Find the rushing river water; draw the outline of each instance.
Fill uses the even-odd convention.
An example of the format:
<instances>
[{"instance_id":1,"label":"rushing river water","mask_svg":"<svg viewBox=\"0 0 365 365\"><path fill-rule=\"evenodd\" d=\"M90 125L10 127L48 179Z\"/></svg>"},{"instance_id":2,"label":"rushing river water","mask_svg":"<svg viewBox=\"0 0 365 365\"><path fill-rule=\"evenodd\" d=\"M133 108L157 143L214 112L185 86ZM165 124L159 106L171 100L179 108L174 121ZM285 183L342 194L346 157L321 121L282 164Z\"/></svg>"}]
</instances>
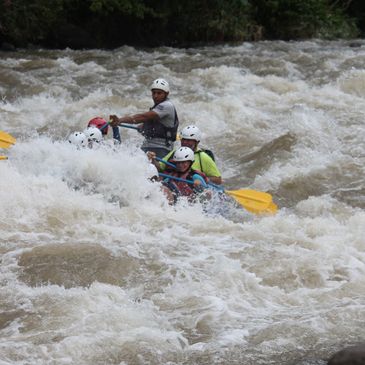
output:
<instances>
[{"instance_id":1,"label":"rushing river water","mask_svg":"<svg viewBox=\"0 0 365 365\"><path fill-rule=\"evenodd\" d=\"M0 365L51 364L123 364L266 365L321 364L343 346L363 341L365 337L365 127L365 43L308 41L304 42L264 42L191 49L164 48L144 50L125 47L112 51L34 50L0 54L0 129L18 138L13 148L0 150L9 160L0 162ZM254 216L232 203L221 212L205 212L201 206L168 206L157 184L149 181L148 161L139 147L143 139L135 131L121 128L122 144L119 148L104 147L78 150L66 141L70 132L85 129L88 120L96 116L120 115L145 111L152 105L149 84L159 76L170 81L172 99L177 107L182 127L193 122L203 130L202 145L214 151L228 189L250 188L271 193L280 208L275 216Z\"/></svg>"}]
</instances>

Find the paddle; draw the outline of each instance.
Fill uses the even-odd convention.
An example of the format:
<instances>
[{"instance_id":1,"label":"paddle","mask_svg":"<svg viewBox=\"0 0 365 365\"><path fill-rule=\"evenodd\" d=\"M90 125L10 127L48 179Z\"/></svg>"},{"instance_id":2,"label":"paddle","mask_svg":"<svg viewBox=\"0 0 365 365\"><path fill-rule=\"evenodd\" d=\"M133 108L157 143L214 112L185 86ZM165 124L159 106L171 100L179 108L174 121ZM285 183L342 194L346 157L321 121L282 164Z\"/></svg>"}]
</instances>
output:
<instances>
[{"instance_id":1,"label":"paddle","mask_svg":"<svg viewBox=\"0 0 365 365\"><path fill-rule=\"evenodd\" d=\"M127 128L136 130L140 132L142 130L138 127L126 124L119 124L119 127ZM180 141L180 137L178 134L176 137L177 142L179 139ZM106 125L101 128L102 129L107 125L109 125L109 123L106 124ZM116 126L115 128L117 128Z\"/></svg>"},{"instance_id":2,"label":"paddle","mask_svg":"<svg viewBox=\"0 0 365 365\"><path fill-rule=\"evenodd\" d=\"M118 127L112 127L113 135L113 139L117 140L120 144L121 142L121 138L120 134L119 129ZM111 123L107 122L101 127L100 126L100 131L101 131L107 127L107 126Z\"/></svg>"},{"instance_id":3,"label":"paddle","mask_svg":"<svg viewBox=\"0 0 365 365\"><path fill-rule=\"evenodd\" d=\"M170 162L166 161L161 158L157 157L155 157L156 160L161 162L171 167L176 168L176 165Z\"/></svg>"},{"instance_id":4,"label":"paddle","mask_svg":"<svg viewBox=\"0 0 365 365\"><path fill-rule=\"evenodd\" d=\"M125 128L133 129L136 130L140 130L140 128L130 125L125 124L121 124L118 126Z\"/></svg>"},{"instance_id":5,"label":"paddle","mask_svg":"<svg viewBox=\"0 0 365 365\"><path fill-rule=\"evenodd\" d=\"M118 140L120 142L121 140L119 132L119 128L117 127L112 127L113 129L113 138ZM120 124L119 126L121 127L128 128L136 130L139 130L139 128L137 127L125 124ZM107 126L111 124L108 121L105 125L100 128L100 130L102 130L107 127Z\"/></svg>"},{"instance_id":6,"label":"paddle","mask_svg":"<svg viewBox=\"0 0 365 365\"><path fill-rule=\"evenodd\" d=\"M9 134L2 131L0 131L0 148L8 148L15 144L16 140L16 139Z\"/></svg>"},{"instance_id":7,"label":"paddle","mask_svg":"<svg viewBox=\"0 0 365 365\"><path fill-rule=\"evenodd\" d=\"M247 210L252 213L257 214L267 213L272 214L276 213L277 209L278 209L276 205L272 200L272 196L267 193L248 189L232 190L225 190L223 187L209 182L208 185L214 188L231 196L242 206ZM168 175L169 174L159 173L159 176L168 178L184 182L191 184L194 184L194 181L180 178ZM174 164L168 163L172 165Z\"/></svg>"},{"instance_id":8,"label":"paddle","mask_svg":"<svg viewBox=\"0 0 365 365\"><path fill-rule=\"evenodd\" d=\"M140 128L139 127L131 126L133 125L123 124L118 125L121 127L132 129L139 131L140 131ZM176 140L180 140L180 136L178 134L176 137Z\"/></svg>"},{"instance_id":9,"label":"paddle","mask_svg":"<svg viewBox=\"0 0 365 365\"><path fill-rule=\"evenodd\" d=\"M119 124L119 127L121 127L133 129L138 130L139 128L137 127L125 124ZM108 122L99 129L102 130L108 126L109 124L110 126L110 122ZM117 127L112 127L115 128L119 128Z\"/></svg>"}]
</instances>

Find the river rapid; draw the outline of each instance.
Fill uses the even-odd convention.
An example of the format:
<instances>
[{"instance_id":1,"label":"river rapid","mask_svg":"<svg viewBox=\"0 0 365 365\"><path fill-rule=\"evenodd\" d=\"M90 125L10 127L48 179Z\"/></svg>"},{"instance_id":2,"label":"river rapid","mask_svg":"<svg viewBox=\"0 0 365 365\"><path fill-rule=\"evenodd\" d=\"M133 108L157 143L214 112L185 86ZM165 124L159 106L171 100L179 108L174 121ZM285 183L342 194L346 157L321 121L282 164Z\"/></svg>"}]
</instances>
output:
<instances>
[{"instance_id":1,"label":"river rapid","mask_svg":"<svg viewBox=\"0 0 365 365\"><path fill-rule=\"evenodd\" d=\"M18 139L13 148L0 150L9 160L0 162L0 365L91 364L168 364L323 365L336 350L365 340L365 127L365 41L327 42L314 40L303 42L263 42L189 49L160 48L147 50L124 47L114 50L20 50L14 53L0 53L0 129ZM205 208L199 204L190 207L185 201L174 207L168 205L157 183L151 183L149 164L140 147L143 138L134 130L120 128L123 143L117 148L108 142L96 149L77 149L66 140L71 132L85 129L88 120L96 116L122 115L146 111L153 104L148 85L159 76L170 81L170 96L178 111L181 127L194 123L204 132L201 145L213 150L227 189L247 188L270 192L280 209L274 216L254 216L235 204Z\"/></svg>"}]
</instances>

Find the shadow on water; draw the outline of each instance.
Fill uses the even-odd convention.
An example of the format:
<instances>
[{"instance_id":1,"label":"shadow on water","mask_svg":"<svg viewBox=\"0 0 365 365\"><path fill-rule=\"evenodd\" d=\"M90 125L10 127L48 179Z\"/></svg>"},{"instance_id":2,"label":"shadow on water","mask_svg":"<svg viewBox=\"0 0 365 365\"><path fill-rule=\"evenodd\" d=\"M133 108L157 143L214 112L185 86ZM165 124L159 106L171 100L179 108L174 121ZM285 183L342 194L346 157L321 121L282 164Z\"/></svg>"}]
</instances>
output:
<instances>
[{"instance_id":1,"label":"shadow on water","mask_svg":"<svg viewBox=\"0 0 365 365\"><path fill-rule=\"evenodd\" d=\"M148 297L154 293L160 288L170 284L170 280L159 279L161 273L168 269L165 264L161 262L155 262L151 263L143 258L136 258L124 253L115 255L105 248L98 244L94 243L92 244L88 243L78 244L64 243L62 244L49 244L34 248L21 254L18 263L20 268L18 278L23 282L32 287L36 287L46 285L58 285L65 288L88 287L95 282L108 284L126 288L144 285L144 295ZM151 282L145 282L146 271L151 279Z\"/></svg>"},{"instance_id":2,"label":"shadow on water","mask_svg":"<svg viewBox=\"0 0 365 365\"><path fill-rule=\"evenodd\" d=\"M121 286L125 285L130 273L136 271L138 267L138 261L130 257L113 257L110 252L101 246L94 244L72 245L74 244L60 244L58 245L48 245L34 248L30 251L25 252L20 256L19 265L22 269L19 276L19 279L33 287L43 285L58 285L68 288L81 286L86 288L96 281Z\"/></svg>"},{"instance_id":3,"label":"shadow on water","mask_svg":"<svg viewBox=\"0 0 365 365\"><path fill-rule=\"evenodd\" d=\"M296 144L297 140L296 136L291 133L287 133L265 144L257 150L248 153L242 156L234 157L235 165L240 167L240 175L226 181L231 185L248 185L252 184L257 175L263 174L273 163L278 160L283 161L287 160L291 155L292 148Z\"/></svg>"},{"instance_id":4,"label":"shadow on water","mask_svg":"<svg viewBox=\"0 0 365 365\"><path fill-rule=\"evenodd\" d=\"M240 171L240 174L226 180L226 185L228 188L250 186L258 175L263 175L269 169L271 165L277 161L286 161L292 156L291 152L293 147L297 142L297 137L291 133L287 133L265 144L257 150L248 153L242 156L235 157L235 165L240 167L236 170ZM281 206L285 203L281 196L287 196L277 191L269 191L267 192L275 196L275 202Z\"/></svg>"},{"instance_id":5,"label":"shadow on water","mask_svg":"<svg viewBox=\"0 0 365 365\"><path fill-rule=\"evenodd\" d=\"M365 190L361 179L362 167L352 164L333 164L310 172L286 177L274 191L266 191L273 195L275 203L280 207L290 207L294 206L299 202L307 199L312 196L330 195L340 201L354 207L365 209ZM253 184L257 176L265 174L275 163L279 162L283 165L292 158L292 152L293 148L297 142L297 137L291 133L287 133L265 144L257 150L248 153L242 156L235 156L234 164L236 169L240 174L225 180L227 189L233 188L249 186ZM353 176L359 176L359 181L353 182Z\"/></svg>"},{"instance_id":6,"label":"shadow on water","mask_svg":"<svg viewBox=\"0 0 365 365\"><path fill-rule=\"evenodd\" d=\"M361 172L353 166L349 164L346 166L339 166L335 165L324 167L323 170L312 171L308 174L303 174L291 177L283 181L275 191L275 195L280 202L280 206L291 207L303 200L305 200L312 196L318 196L327 195L339 201L355 208L365 209L365 201L364 197L365 189L362 180L352 182L353 176L359 174L360 177ZM352 171L348 174L346 170Z\"/></svg>"}]
</instances>

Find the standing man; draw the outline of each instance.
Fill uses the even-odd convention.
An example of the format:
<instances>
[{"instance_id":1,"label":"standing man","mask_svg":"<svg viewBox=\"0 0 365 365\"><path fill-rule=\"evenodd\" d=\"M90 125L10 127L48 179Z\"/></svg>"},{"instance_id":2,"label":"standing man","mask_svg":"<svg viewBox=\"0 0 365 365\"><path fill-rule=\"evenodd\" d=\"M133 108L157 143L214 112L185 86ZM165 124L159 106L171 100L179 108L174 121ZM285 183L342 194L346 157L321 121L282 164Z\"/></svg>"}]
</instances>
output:
<instances>
[{"instance_id":1,"label":"standing man","mask_svg":"<svg viewBox=\"0 0 365 365\"><path fill-rule=\"evenodd\" d=\"M151 86L152 98L155 105L147 112L119 118L115 115L110 115L110 125L113 127L117 126L122 123L133 124L140 124L139 131L144 135L145 139L141 148L145 152L150 151L155 153L157 157L161 158L171 151L173 147L173 143L176 139L176 135L179 123L177 114L174 105L168 98L169 92L169 83L165 80L161 78L154 80Z\"/></svg>"}]
</instances>

